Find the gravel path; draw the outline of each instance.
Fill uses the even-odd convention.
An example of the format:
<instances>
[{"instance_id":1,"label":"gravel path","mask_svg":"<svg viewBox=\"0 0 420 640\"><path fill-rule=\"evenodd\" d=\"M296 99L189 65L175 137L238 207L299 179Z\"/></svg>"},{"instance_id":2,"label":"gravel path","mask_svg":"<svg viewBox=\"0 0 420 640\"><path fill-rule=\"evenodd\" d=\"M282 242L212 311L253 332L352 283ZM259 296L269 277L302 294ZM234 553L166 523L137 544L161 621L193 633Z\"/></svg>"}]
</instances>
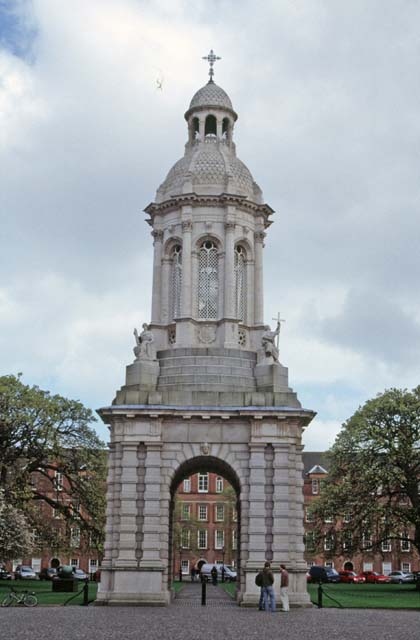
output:
<instances>
[{"instance_id":1,"label":"gravel path","mask_svg":"<svg viewBox=\"0 0 420 640\"><path fill-rule=\"evenodd\" d=\"M400 636L407 640L420 640L420 612L416 611L308 609L273 614L235 607L189 607L173 605L167 608L103 607L56 607L0 609L0 619L5 638L15 636L22 640L33 640L37 638L51 638L55 640L198 640L312 640L316 639L337 640L393 640Z\"/></svg>"}]
</instances>

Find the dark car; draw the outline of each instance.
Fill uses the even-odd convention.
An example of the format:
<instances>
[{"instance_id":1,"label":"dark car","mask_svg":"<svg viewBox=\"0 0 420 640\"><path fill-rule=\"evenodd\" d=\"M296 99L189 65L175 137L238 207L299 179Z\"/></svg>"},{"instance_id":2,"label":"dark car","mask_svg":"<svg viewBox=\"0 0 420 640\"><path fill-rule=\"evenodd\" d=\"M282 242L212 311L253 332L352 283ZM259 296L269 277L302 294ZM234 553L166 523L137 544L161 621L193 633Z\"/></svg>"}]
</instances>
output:
<instances>
[{"instance_id":1,"label":"dark car","mask_svg":"<svg viewBox=\"0 0 420 640\"><path fill-rule=\"evenodd\" d=\"M4 568L2 566L0 569L0 580L12 580L12 574Z\"/></svg>"},{"instance_id":2,"label":"dark car","mask_svg":"<svg viewBox=\"0 0 420 640\"><path fill-rule=\"evenodd\" d=\"M336 583L340 582L340 576L338 572L334 569L330 567L320 566L313 565L315 566L310 567L308 574L308 582L322 582L326 583L329 582Z\"/></svg>"},{"instance_id":3,"label":"dark car","mask_svg":"<svg viewBox=\"0 0 420 640\"><path fill-rule=\"evenodd\" d=\"M56 568L48 567L49 568L44 568L40 571L39 575L39 579L42 580L52 580L57 574L57 570Z\"/></svg>"}]
</instances>

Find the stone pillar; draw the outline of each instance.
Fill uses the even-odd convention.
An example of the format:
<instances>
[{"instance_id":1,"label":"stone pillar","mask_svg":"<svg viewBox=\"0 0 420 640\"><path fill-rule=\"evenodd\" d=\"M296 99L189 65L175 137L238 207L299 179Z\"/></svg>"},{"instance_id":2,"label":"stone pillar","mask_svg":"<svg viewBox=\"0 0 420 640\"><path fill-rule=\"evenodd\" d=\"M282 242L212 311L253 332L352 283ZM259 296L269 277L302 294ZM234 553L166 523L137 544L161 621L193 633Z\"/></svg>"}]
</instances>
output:
<instances>
[{"instance_id":1,"label":"stone pillar","mask_svg":"<svg viewBox=\"0 0 420 640\"><path fill-rule=\"evenodd\" d=\"M192 224L191 220L184 220L182 223L182 235L183 239L182 256L182 283L181 306L181 317L186 317L190 318L192 315L192 309L191 302L192 298L191 294L192 290L191 273L191 246Z\"/></svg>"},{"instance_id":2,"label":"stone pillar","mask_svg":"<svg viewBox=\"0 0 420 640\"><path fill-rule=\"evenodd\" d=\"M144 507L143 514L143 551L142 558L140 562L140 568L163 568L160 556L160 535L161 531L160 518L161 512L160 508L161 490L161 454L162 442L147 442L146 445Z\"/></svg>"},{"instance_id":3,"label":"stone pillar","mask_svg":"<svg viewBox=\"0 0 420 640\"><path fill-rule=\"evenodd\" d=\"M234 237L235 225L232 221L225 224L225 257L224 280L224 311L223 316L226 318L235 318L235 280L234 257Z\"/></svg>"},{"instance_id":4,"label":"stone pillar","mask_svg":"<svg viewBox=\"0 0 420 640\"><path fill-rule=\"evenodd\" d=\"M255 265L254 288L254 320L255 324L264 324L264 310L263 287L263 242L266 234L262 230L254 233L255 244L254 242Z\"/></svg>"},{"instance_id":5,"label":"stone pillar","mask_svg":"<svg viewBox=\"0 0 420 640\"><path fill-rule=\"evenodd\" d=\"M162 249L163 231L159 230L155 230L151 233L154 238L154 248L153 271L152 307L151 320L152 323L159 323L161 320L160 316L161 304L161 269Z\"/></svg>"},{"instance_id":6,"label":"stone pillar","mask_svg":"<svg viewBox=\"0 0 420 640\"><path fill-rule=\"evenodd\" d=\"M250 325L254 324L254 272L255 264L254 260L247 260L246 265L246 307L245 324Z\"/></svg>"},{"instance_id":7,"label":"stone pillar","mask_svg":"<svg viewBox=\"0 0 420 640\"><path fill-rule=\"evenodd\" d=\"M137 528L136 524L137 514L137 443L122 443L121 476L120 512L118 555L115 561L115 566L123 568L137 566L136 551L136 538Z\"/></svg>"},{"instance_id":8,"label":"stone pillar","mask_svg":"<svg viewBox=\"0 0 420 640\"><path fill-rule=\"evenodd\" d=\"M161 293L161 320L163 324L169 323L172 319L170 316L170 307L169 292L171 269L171 259L166 257L162 258L162 270Z\"/></svg>"},{"instance_id":9,"label":"stone pillar","mask_svg":"<svg viewBox=\"0 0 420 640\"><path fill-rule=\"evenodd\" d=\"M265 514L265 458L264 454L265 444L261 443L251 443L249 446L250 453L249 464L249 507L248 530L248 555L247 568L256 569L261 567L265 560L266 548L265 533L266 535Z\"/></svg>"},{"instance_id":10,"label":"stone pillar","mask_svg":"<svg viewBox=\"0 0 420 640\"><path fill-rule=\"evenodd\" d=\"M115 443L109 443L107 489L106 523L105 528L104 557L101 564L103 569L111 568L112 562L114 523L114 513L115 505L114 503L116 490L115 479L115 470L116 458Z\"/></svg>"},{"instance_id":11,"label":"stone pillar","mask_svg":"<svg viewBox=\"0 0 420 640\"><path fill-rule=\"evenodd\" d=\"M288 458L289 452L289 445L273 443L274 454L273 467L274 471L273 482L274 489L273 500L273 561L277 567L280 562L289 563L289 529L290 525L289 518L289 462ZM292 535L294 536L296 532L292 531Z\"/></svg>"}]
</instances>

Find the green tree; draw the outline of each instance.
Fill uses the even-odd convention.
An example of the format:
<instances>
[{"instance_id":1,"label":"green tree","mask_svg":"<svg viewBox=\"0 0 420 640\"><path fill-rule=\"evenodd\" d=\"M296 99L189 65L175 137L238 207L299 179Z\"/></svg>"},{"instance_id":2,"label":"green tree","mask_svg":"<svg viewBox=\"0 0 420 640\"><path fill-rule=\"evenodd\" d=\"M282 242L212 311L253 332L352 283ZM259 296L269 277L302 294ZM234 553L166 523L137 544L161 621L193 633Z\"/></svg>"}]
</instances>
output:
<instances>
[{"instance_id":1,"label":"green tree","mask_svg":"<svg viewBox=\"0 0 420 640\"><path fill-rule=\"evenodd\" d=\"M4 497L4 493L0 488L0 561L4 562L28 554L32 551L33 541L29 524L24 514L11 504L7 504Z\"/></svg>"},{"instance_id":2,"label":"green tree","mask_svg":"<svg viewBox=\"0 0 420 640\"><path fill-rule=\"evenodd\" d=\"M55 509L68 524L75 521L91 540L91 546L100 549L102 544L105 514L105 499L106 455L103 445L90 425L96 420L91 410L85 407L79 402L42 390L38 387L23 384L19 376L8 375L0 378L0 487L7 502L23 510L31 523L37 530L40 538L58 534L46 527L40 506L46 504ZM63 493L71 496L71 500L63 499ZM36 474L42 481L33 481Z\"/></svg>"},{"instance_id":3,"label":"green tree","mask_svg":"<svg viewBox=\"0 0 420 640\"><path fill-rule=\"evenodd\" d=\"M313 512L316 519L317 540L333 534L335 547L345 550L379 550L386 541L397 540L404 544L413 544L420 552L420 386L411 391L391 389L366 402L344 425L328 455L329 461L329 473ZM325 527L325 520L333 520L329 527Z\"/></svg>"}]
</instances>

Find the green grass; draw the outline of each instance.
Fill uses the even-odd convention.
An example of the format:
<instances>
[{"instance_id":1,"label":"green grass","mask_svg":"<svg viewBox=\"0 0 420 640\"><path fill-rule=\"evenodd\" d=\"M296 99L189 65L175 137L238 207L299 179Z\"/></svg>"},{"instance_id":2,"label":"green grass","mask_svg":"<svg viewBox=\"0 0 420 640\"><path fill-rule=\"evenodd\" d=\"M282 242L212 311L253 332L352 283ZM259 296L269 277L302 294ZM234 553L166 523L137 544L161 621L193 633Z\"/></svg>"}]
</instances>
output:
<instances>
[{"instance_id":1,"label":"green grass","mask_svg":"<svg viewBox=\"0 0 420 640\"><path fill-rule=\"evenodd\" d=\"M80 593L52 593L52 581L26 580L14 580L12 581L4 581L0 582L0 602L12 587L19 592L26 590L34 592L38 600L38 605L63 605L71 596L75 596L66 606L77 605L83 604L83 582L77 585ZM89 601L96 599L97 587L97 583L89 582Z\"/></svg>"},{"instance_id":2,"label":"green grass","mask_svg":"<svg viewBox=\"0 0 420 640\"><path fill-rule=\"evenodd\" d=\"M328 584L323 586L323 607L339 607L340 604L343 608L372 608L395 609L420 609L420 591L416 590L414 585L382 584ZM308 589L312 602L316 604L317 600L318 585L312 584L308 584ZM329 594L337 602L335 602L328 597Z\"/></svg>"},{"instance_id":3,"label":"green grass","mask_svg":"<svg viewBox=\"0 0 420 640\"><path fill-rule=\"evenodd\" d=\"M186 583L186 581L173 581L172 584L172 589L177 593L182 590Z\"/></svg>"},{"instance_id":4,"label":"green grass","mask_svg":"<svg viewBox=\"0 0 420 640\"><path fill-rule=\"evenodd\" d=\"M237 589L236 584L235 582L227 582L223 583L219 582L219 586L223 589L231 596L234 598L236 597L236 593Z\"/></svg>"}]
</instances>

